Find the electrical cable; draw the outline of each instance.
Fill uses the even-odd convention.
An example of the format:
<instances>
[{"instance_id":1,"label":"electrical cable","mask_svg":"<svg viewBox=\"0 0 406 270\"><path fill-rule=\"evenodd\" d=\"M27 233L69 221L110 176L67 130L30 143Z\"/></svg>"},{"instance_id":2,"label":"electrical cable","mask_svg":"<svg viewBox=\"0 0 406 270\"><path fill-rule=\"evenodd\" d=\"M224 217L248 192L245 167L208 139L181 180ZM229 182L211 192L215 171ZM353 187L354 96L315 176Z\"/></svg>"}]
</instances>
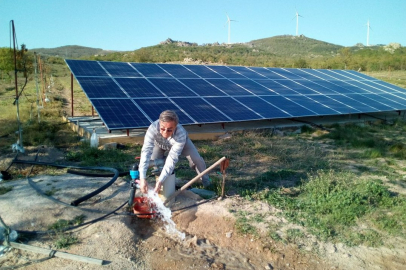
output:
<instances>
[{"instance_id":1,"label":"electrical cable","mask_svg":"<svg viewBox=\"0 0 406 270\"><path fill-rule=\"evenodd\" d=\"M298 122L308 124L315 127L319 128L326 131L330 131L330 130L326 128L321 125L319 125L313 122L302 120L297 119L293 118L289 118L287 119L295 122Z\"/></svg>"}]
</instances>

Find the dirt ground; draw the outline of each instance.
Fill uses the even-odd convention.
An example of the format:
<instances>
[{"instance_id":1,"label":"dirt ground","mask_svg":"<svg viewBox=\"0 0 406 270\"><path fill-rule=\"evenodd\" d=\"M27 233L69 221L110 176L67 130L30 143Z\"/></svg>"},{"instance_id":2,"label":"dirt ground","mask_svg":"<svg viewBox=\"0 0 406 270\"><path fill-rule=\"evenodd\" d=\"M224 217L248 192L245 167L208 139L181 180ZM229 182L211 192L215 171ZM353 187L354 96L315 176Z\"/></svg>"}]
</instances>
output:
<instances>
[{"instance_id":1,"label":"dirt ground","mask_svg":"<svg viewBox=\"0 0 406 270\"><path fill-rule=\"evenodd\" d=\"M161 219L142 219L129 215L128 207L123 207L114 214L70 232L79 241L68 249L57 249L68 253L103 260L103 266L43 255L14 248L0 256L0 269L156 269L341 269L402 269L406 262L406 244L403 240L395 239L391 248L347 247L339 244L321 243L314 239L300 245L286 245L282 243L265 240L270 238L243 235L234 230L235 218L230 210L245 209L254 207L259 211L275 212L272 218L281 219L276 214L276 209L266 204L249 202L238 197L230 197L220 200L207 201L187 190L179 195L171 206L173 220L178 230L186 235L184 241L168 233ZM0 196L0 216L11 229L19 231L46 231L48 227L60 219L70 220L79 215L86 215L85 222L90 221L109 213L128 201L129 185L125 178L119 177L112 185L99 194L75 207L58 203L38 194L29 184L26 178L2 182L2 186L12 186L13 190ZM74 200L96 189L111 179L110 177L93 177L70 174L61 169L54 172L30 178L35 185L44 191L52 191L52 197L67 204ZM58 235L43 233L34 238L23 240L25 244L56 250L55 245ZM37 161L52 162L64 159L60 152L49 147ZM2 169L11 161L14 155L3 156L0 165ZM20 159L33 160L34 152L27 151ZM26 174L32 166L18 165L22 175Z\"/></svg>"}]
</instances>

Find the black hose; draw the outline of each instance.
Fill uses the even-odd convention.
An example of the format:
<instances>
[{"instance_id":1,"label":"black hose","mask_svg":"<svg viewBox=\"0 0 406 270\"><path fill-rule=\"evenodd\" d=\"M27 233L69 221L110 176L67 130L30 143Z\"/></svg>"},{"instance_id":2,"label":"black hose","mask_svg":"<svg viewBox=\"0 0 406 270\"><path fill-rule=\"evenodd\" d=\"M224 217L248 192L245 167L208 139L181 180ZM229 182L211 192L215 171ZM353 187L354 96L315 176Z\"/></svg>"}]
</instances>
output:
<instances>
[{"instance_id":1,"label":"black hose","mask_svg":"<svg viewBox=\"0 0 406 270\"><path fill-rule=\"evenodd\" d=\"M70 205L74 206L78 206L81 202L85 201L98 194L110 186L115 182L119 175L119 173L117 169L106 167L83 167L64 165L55 164L42 162L17 160L17 159L12 162L14 163L27 164L49 166L60 168L69 168L91 170L104 170L113 172L114 174L113 178L107 183L101 187L94 191L82 197L71 202ZM36 187L34 183L28 177L30 185L38 192L44 195L42 191ZM54 199L55 200L59 202L58 200Z\"/></svg>"},{"instance_id":2,"label":"black hose","mask_svg":"<svg viewBox=\"0 0 406 270\"><path fill-rule=\"evenodd\" d=\"M68 169L67 172L68 173L78 175L93 177L113 177L114 175L114 173L91 173L83 171L80 171ZM129 175L129 172L119 172L119 176L121 177L124 176Z\"/></svg>"},{"instance_id":3,"label":"black hose","mask_svg":"<svg viewBox=\"0 0 406 270\"><path fill-rule=\"evenodd\" d=\"M113 214L124 206L127 202L124 203L114 210L102 216L87 222L77 225L65 228L62 231L68 231L79 228L80 227L95 223L96 222L101 220ZM52 230L42 231L28 231L18 230L17 233L34 235L41 234L56 233L61 231L59 231Z\"/></svg>"}]
</instances>

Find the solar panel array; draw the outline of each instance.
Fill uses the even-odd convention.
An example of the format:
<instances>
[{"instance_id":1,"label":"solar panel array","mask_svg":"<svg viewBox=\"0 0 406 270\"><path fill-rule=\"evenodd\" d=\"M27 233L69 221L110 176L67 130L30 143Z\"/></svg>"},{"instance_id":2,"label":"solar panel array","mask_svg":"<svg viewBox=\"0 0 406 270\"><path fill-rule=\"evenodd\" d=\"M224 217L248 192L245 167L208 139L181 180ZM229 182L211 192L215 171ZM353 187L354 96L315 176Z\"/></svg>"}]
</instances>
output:
<instances>
[{"instance_id":1,"label":"solar panel array","mask_svg":"<svg viewBox=\"0 0 406 270\"><path fill-rule=\"evenodd\" d=\"M179 115L180 123L186 125L194 124L221 123L273 119L367 113L402 110L406 110L406 90L396 86L351 70L300 69L228 66L163 64L67 60L68 66L104 123L109 130L140 128L146 127L158 118L161 112L168 109L176 111Z\"/></svg>"}]
</instances>

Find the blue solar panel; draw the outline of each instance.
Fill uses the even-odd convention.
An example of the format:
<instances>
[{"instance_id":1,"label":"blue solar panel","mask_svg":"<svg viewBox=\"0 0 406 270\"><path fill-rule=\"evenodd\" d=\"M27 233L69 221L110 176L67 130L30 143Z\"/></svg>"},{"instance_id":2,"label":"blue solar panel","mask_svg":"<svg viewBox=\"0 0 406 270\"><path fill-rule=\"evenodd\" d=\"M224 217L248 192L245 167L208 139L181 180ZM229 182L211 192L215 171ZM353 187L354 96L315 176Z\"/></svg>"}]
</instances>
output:
<instances>
[{"instance_id":1,"label":"blue solar panel","mask_svg":"<svg viewBox=\"0 0 406 270\"><path fill-rule=\"evenodd\" d=\"M171 99L179 106L189 115L196 121L199 123L209 123L224 122L228 122L233 121L210 104L203 100L203 99L199 97L197 98L177 98Z\"/></svg>"},{"instance_id":2,"label":"blue solar panel","mask_svg":"<svg viewBox=\"0 0 406 270\"><path fill-rule=\"evenodd\" d=\"M226 78L245 78L244 76L238 73L230 68L226 66L209 66L207 67L213 70L219 74Z\"/></svg>"},{"instance_id":3,"label":"blue solar panel","mask_svg":"<svg viewBox=\"0 0 406 270\"><path fill-rule=\"evenodd\" d=\"M166 72L160 67L156 64L145 64L135 63L131 63L132 66L141 74L146 77L172 77L171 75Z\"/></svg>"},{"instance_id":4,"label":"blue solar panel","mask_svg":"<svg viewBox=\"0 0 406 270\"><path fill-rule=\"evenodd\" d=\"M236 79L232 80L234 83L242 87L252 93L256 95L273 95L276 93L274 92L273 92L264 86L263 86L257 82L247 79Z\"/></svg>"},{"instance_id":5,"label":"blue solar panel","mask_svg":"<svg viewBox=\"0 0 406 270\"><path fill-rule=\"evenodd\" d=\"M353 71L354 70L346 70L343 72L348 73L352 76L353 76L354 79L359 80L363 80L361 79L366 80L377 81L377 79L366 75L362 73Z\"/></svg>"},{"instance_id":6,"label":"blue solar panel","mask_svg":"<svg viewBox=\"0 0 406 270\"><path fill-rule=\"evenodd\" d=\"M330 96L322 95L312 95L311 98L312 99L320 103L325 105L330 108L342 114L348 114L357 112L361 112L357 109L352 107L341 102L340 102L336 99L337 95L328 95Z\"/></svg>"},{"instance_id":7,"label":"blue solar panel","mask_svg":"<svg viewBox=\"0 0 406 270\"><path fill-rule=\"evenodd\" d=\"M333 98L338 101L343 103L357 110L357 112L375 112L379 111L378 109L372 106L369 106L365 103L363 102L362 97L362 95L360 100L359 97L360 95L357 94L356 96L352 95L351 96L339 95L334 95ZM354 99L357 98L358 98L358 100Z\"/></svg>"},{"instance_id":8,"label":"blue solar panel","mask_svg":"<svg viewBox=\"0 0 406 270\"><path fill-rule=\"evenodd\" d=\"M106 125L108 129L118 129L133 128L135 122L140 127L145 127L150 126L151 122L134 104L130 99L96 99L91 101L102 120Z\"/></svg>"},{"instance_id":9,"label":"blue solar panel","mask_svg":"<svg viewBox=\"0 0 406 270\"><path fill-rule=\"evenodd\" d=\"M266 79L268 78L246 67L234 66L231 67L231 69L246 77L246 78L255 79Z\"/></svg>"},{"instance_id":10,"label":"blue solar panel","mask_svg":"<svg viewBox=\"0 0 406 270\"><path fill-rule=\"evenodd\" d=\"M69 60L65 60L73 74L77 77L82 76L107 76L106 72L97 61L85 61Z\"/></svg>"},{"instance_id":11,"label":"blue solar panel","mask_svg":"<svg viewBox=\"0 0 406 270\"><path fill-rule=\"evenodd\" d=\"M243 105L245 103L241 103L237 101L230 97L219 97L217 98L206 98L207 101L212 104L221 111L227 114L231 119L235 121L239 121L256 120L264 118L264 117Z\"/></svg>"},{"instance_id":12,"label":"blue solar panel","mask_svg":"<svg viewBox=\"0 0 406 270\"><path fill-rule=\"evenodd\" d=\"M262 85L270 90L275 93L281 95L296 95L299 93L287 87L280 83L284 80L273 81L275 80L257 80L256 82Z\"/></svg>"},{"instance_id":13,"label":"blue solar panel","mask_svg":"<svg viewBox=\"0 0 406 270\"><path fill-rule=\"evenodd\" d=\"M158 64L159 66L174 77L179 79L182 78L198 78L198 75L195 74L186 68L180 65L170 64Z\"/></svg>"},{"instance_id":14,"label":"blue solar panel","mask_svg":"<svg viewBox=\"0 0 406 270\"><path fill-rule=\"evenodd\" d=\"M372 82L369 82L367 83L374 87L377 87L384 90L384 91L391 92L400 92L405 93L405 89L399 87L395 85L393 85L383 81L376 81Z\"/></svg>"},{"instance_id":15,"label":"blue solar panel","mask_svg":"<svg viewBox=\"0 0 406 270\"><path fill-rule=\"evenodd\" d=\"M283 80L279 80L278 82L283 85L290 89L294 90L294 91L304 95L306 95L319 94L316 91L306 87L303 84L302 86L302 81Z\"/></svg>"},{"instance_id":16,"label":"blue solar panel","mask_svg":"<svg viewBox=\"0 0 406 270\"><path fill-rule=\"evenodd\" d=\"M339 114L339 112L320 103L311 98L313 97L311 96L307 97L303 95L296 95L288 97L290 100L318 114L319 115L335 115Z\"/></svg>"},{"instance_id":17,"label":"blue solar panel","mask_svg":"<svg viewBox=\"0 0 406 270\"><path fill-rule=\"evenodd\" d=\"M128 97L113 80L112 78L106 77L84 77L80 79L80 85L87 95L89 99L96 98L126 98Z\"/></svg>"},{"instance_id":18,"label":"blue solar panel","mask_svg":"<svg viewBox=\"0 0 406 270\"><path fill-rule=\"evenodd\" d=\"M251 97L238 97L234 98L236 99L241 103L242 103L248 107L252 110L255 111L265 118L271 119L280 118L286 118L291 116L286 112L278 108L259 97L253 97L255 96Z\"/></svg>"},{"instance_id":19,"label":"blue solar panel","mask_svg":"<svg viewBox=\"0 0 406 270\"><path fill-rule=\"evenodd\" d=\"M185 114L179 107L175 105L175 103L170 100L166 98L154 98L152 99L142 99L134 100L138 105L150 118L155 120L159 118L159 116L163 110L172 110L176 112L179 118L179 123L184 124L195 124L196 122L194 121Z\"/></svg>"},{"instance_id":20,"label":"blue solar panel","mask_svg":"<svg viewBox=\"0 0 406 270\"><path fill-rule=\"evenodd\" d=\"M180 79L179 81L186 85L188 87L198 95L203 97L206 96L225 96L226 94L206 81L201 79Z\"/></svg>"},{"instance_id":21,"label":"blue solar panel","mask_svg":"<svg viewBox=\"0 0 406 270\"><path fill-rule=\"evenodd\" d=\"M142 77L142 75L137 72L129 63L113 62L100 62L100 63L103 67L109 74L110 75L114 77Z\"/></svg>"},{"instance_id":22,"label":"blue solar panel","mask_svg":"<svg viewBox=\"0 0 406 270\"><path fill-rule=\"evenodd\" d=\"M406 90L355 71L343 70L275 68L230 66L202 65L155 64L147 63L126 63L98 61L65 60L85 93L109 129L120 129L145 127L155 120L163 110L170 109L178 113L181 124L225 123L236 121L246 121L267 119L378 112L383 111L406 110Z\"/></svg>"},{"instance_id":23,"label":"blue solar panel","mask_svg":"<svg viewBox=\"0 0 406 270\"><path fill-rule=\"evenodd\" d=\"M271 70L276 73L283 77L283 79L298 80L302 79L304 78L300 77L297 75L288 71L287 69L277 68L269 68L267 69Z\"/></svg>"},{"instance_id":24,"label":"blue solar panel","mask_svg":"<svg viewBox=\"0 0 406 270\"><path fill-rule=\"evenodd\" d=\"M272 104L276 107L282 110L287 112L291 115L295 117L304 116L313 116L318 114L292 101L285 97L279 96L264 96L263 99Z\"/></svg>"},{"instance_id":25,"label":"blue solar panel","mask_svg":"<svg viewBox=\"0 0 406 270\"><path fill-rule=\"evenodd\" d=\"M311 89L313 89L319 93L325 95L337 94L337 92L332 90L331 90L325 83L326 87L321 84L318 83L321 81L317 80L312 81L308 80L304 80L300 81L300 84L305 86Z\"/></svg>"},{"instance_id":26,"label":"blue solar panel","mask_svg":"<svg viewBox=\"0 0 406 270\"><path fill-rule=\"evenodd\" d=\"M221 75L205 66L201 65L187 65L186 68L190 70L197 75L202 78L224 78Z\"/></svg>"},{"instance_id":27,"label":"blue solar panel","mask_svg":"<svg viewBox=\"0 0 406 270\"><path fill-rule=\"evenodd\" d=\"M120 85L129 96L133 98L154 97L164 97L163 93L151 84L147 79L143 78L115 78L116 82Z\"/></svg>"},{"instance_id":28,"label":"blue solar panel","mask_svg":"<svg viewBox=\"0 0 406 270\"><path fill-rule=\"evenodd\" d=\"M249 68L256 72L264 76L269 79L277 79L275 80L281 79L285 79L285 78L278 74L274 72L269 69L261 67L251 67Z\"/></svg>"},{"instance_id":29,"label":"blue solar panel","mask_svg":"<svg viewBox=\"0 0 406 270\"><path fill-rule=\"evenodd\" d=\"M353 85L348 82L337 80L333 80L332 83L338 87L338 92L343 94L358 93L370 93L364 89L357 87Z\"/></svg>"},{"instance_id":30,"label":"blue solar panel","mask_svg":"<svg viewBox=\"0 0 406 270\"><path fill-rule=\"evenodd\" d=\"M297 69L289 68L285 70L287 70L292 73L298 76L302 79L313 80L317 80L318 78L312 74L306 71L310 70L308 69Z\"/></svg>"},{"instance_id":31,"label":"blue solar panel","mask_svg":"<svg viewBox=\"0 0 406 270\"><path fill-rule=\"evenodd\" d=\"M166 96L171 97L197 96L196 95L196 94L192 92L192 91L175 79L162 79L150 78L149 81L153 84L165 94Z\"/></svg>"},{"instance_id":32,"label":"blue solar panel","mask_svg":"<svg viewBox=\"0 0 406 270\"><path fill-rule=\"evenodd\" d=\"M347 96L353 99L366 104L377 109L377 111L389 111L394 110L394 108L389 106L386 104L379 101L381 98L378 96L371 94L348 94Z\"/></svg>"},{"instance_id":33,"label":"blue solar panel","mask_svg":"<svg viewBox=\"0 0 406 270\"><path fill-rule=\"evenodd\" d=\"M236 84L229 80L221 79L207 79L207 81L219 89L231 96L246 95L252 95L252 94Z\"/></svg>"}]
</instances>

